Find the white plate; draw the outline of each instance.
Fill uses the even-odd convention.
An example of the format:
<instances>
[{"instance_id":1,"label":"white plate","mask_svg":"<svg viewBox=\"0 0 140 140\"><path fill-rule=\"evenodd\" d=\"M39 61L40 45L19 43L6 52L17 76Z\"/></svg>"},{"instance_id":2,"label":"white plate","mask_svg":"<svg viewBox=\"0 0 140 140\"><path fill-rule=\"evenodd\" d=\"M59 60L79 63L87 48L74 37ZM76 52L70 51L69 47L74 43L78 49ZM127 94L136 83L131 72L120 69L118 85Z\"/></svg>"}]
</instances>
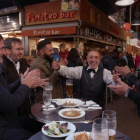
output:
<instances>
[{"instance_id":1,"label":"white plate","mask_svg":"<svg viewBox=\"0 0 140 140\"><path fill-rule=\"evenodd\" d=\"M54 138L58 138L65 137L74 133L76 129L75 125L73 123L67 122L68 124L68 129L70 129L70 131L68 133L62 134L58 136L54 135L48 135L46 131L45 131L43 127L46 126L50 125L52 123L49 123L45 124L42 128L42 133L47 136ZM66 123L66 121L56 121L62 123Z\"/></svg>"},{"instance_id":2,"label":"white plate","mask_svg":"<svg viewBox=\"0 0 140 140\"><path fill-rule=\"evenodd\" d=\"M56 104L58 105L62 105L64 107L75 107L83 104L84 103L80 100L78 99L68 98L64 98L66 99L61 99L57 100ZM67 100L67 102L71 101L73 103L74 101L75 105L71 106L69 106L63 105Z\"/></svg>"},{"instance_id":3,"label":"white plate","mask_svg":"<svg viewBox=\"0 0 140 140\"><path fill-rule=\"evenodd\" d=\"M59 116L60 116L67 119L75 119L80 118L84 116L85 116L85 111L81 110L82 109L70 108L65 108L67 109L63 109L58 112ZM76 117L68 117L63 115L62 112L65 111L71 111L69 110L74 110L82 112L81 113L81 115Z\"/></svg>"},{"instance_id":4,"label":"white plate","mask_svg":"<svg viewBox=\"0 0 140 140\"><path fill-rule=\"evenodd\" d=\"M81 132L77 132L73 134L72 134L68 136L67 136L65 140L74 140L73 135ZM90 133L91 132L86 132L89 138Z\"/></svg>"}]
</instances>

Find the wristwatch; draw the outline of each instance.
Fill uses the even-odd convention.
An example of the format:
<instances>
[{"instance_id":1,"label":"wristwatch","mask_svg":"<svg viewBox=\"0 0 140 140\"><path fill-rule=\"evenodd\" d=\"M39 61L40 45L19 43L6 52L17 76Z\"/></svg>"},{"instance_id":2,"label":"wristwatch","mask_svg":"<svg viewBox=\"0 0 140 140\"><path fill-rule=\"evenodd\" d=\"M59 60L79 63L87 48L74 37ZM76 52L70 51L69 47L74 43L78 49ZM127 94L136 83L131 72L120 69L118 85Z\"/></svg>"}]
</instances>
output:
<instances>
[{"instance_id":1,"label":"wristwatch","mask_svg":"<svg viewBox=\"0 0 140 140\"><path fill-rule=\"evenodd\" d=\"M126 90L125 93L125 97L128 97L129 91L130 93L130 88Z\"/></svg>"}]
</instances>

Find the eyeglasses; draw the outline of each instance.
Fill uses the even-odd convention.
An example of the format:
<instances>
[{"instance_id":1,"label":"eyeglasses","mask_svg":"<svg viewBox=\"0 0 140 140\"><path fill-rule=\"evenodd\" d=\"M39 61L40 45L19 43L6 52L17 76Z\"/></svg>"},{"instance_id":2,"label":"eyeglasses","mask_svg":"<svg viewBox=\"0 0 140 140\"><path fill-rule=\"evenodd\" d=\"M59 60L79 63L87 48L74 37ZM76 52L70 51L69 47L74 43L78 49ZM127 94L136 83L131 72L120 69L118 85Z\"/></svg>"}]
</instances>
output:
<instances>
[{"instance_id":1,"label":"eyeglasses","mask_svg":"<svg viewBox=\"0 0 140 140\"><path fill-rule=\"evenodd\" d=\"M21 48L18 48L14 50L20 51L23 51L25 49Z\"/></svg>"}]
</instances>

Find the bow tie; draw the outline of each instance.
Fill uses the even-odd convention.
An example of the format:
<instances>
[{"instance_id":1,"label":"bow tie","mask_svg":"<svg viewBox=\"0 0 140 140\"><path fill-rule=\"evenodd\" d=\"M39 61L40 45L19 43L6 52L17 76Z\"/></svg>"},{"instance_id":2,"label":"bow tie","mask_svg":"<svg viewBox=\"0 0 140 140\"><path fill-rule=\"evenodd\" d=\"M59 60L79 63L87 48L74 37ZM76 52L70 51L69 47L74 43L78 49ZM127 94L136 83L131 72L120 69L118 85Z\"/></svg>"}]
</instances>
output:
<instances>
[{"instance_id":1,"label":"bow tie","mask_svg":"<svg viewBox=\"0 0 140 140\"><path fill-rule=\"evenodd\" d=\"M95 69L88 69L88 72L91 72L96 73Z\"/></svg>"}]
</instances>

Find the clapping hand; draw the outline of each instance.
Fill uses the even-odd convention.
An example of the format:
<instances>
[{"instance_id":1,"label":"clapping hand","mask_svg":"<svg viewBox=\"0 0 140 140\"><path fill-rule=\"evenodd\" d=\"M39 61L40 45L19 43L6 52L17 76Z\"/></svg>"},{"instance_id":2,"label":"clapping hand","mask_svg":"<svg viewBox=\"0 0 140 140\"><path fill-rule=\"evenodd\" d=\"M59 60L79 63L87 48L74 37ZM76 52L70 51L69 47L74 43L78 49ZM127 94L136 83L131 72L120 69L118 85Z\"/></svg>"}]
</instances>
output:
<instances>
[{"instance_id":1,"label":"clapping hand","mask_svg":"<svg viewBox=\"0 0 140 140\"><path fill-rule=\"evenodd\" d=\"M117 85L113 86L111 85L107 86L113 91L119 95L125 95L125 91L130 88L130 87L119 79L117 79Z\"/></svg>"},{"instance_id":2,"label":"clapping hand","mask_svg":"<svg viewBox=\"0 0 140 140\"><path fill-rule=\"evenodd\" d=\"M131 72L130 68L128 66L120 67L116 66L115 69L116 72L125 77L127 74Z\"/></svg>"},{"instance_id":3,"label":"clapping hand","mask_svg":"<svg viewBox=\"0 0 140 140\"><path fill-rule=\"evenodd\" d=\"M43 79L42 80L39 76L35 81L32 87L33 88L40 87L44 88L45 84L46 86L47 81L49 81L49 78Z\"/></svg>"},{"instance_id":4,"label":"clapping hand","mask_svg":"<svg viewBox=\"0 0 140 140\"><path fill-rule=\"evenodd\" d=\"M28 74L24 77L21 73L21 84L25 84L26 85L30 88L31 88L35 87L33 86L35 81L36 81L39 76L40 78L40 73L36 68L35 70L28 72L27 70Z\"/></svg>"}]
</instances>

